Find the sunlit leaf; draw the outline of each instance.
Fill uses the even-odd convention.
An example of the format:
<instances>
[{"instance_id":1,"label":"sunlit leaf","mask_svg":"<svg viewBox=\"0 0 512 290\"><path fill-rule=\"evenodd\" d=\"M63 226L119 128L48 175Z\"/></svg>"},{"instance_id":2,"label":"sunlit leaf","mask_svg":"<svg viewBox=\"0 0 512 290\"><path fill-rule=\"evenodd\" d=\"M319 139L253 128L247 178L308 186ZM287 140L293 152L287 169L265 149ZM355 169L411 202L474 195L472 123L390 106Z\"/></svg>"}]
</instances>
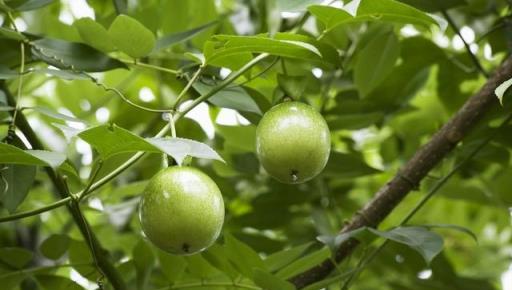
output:
<instances>
[{"instance_id":1,"label":"sunlit leaf","mask_svg":"<svg viewBox=\"0 0 512 290\"><path fill-rule=\"evenodd\" d=\"M146 56L152 51L155 45L155 37L152 32L136 20L126 15L118 15L109 28L108 33L113 42L118 49L135 58Z\"/></svg>"}]
</instances>

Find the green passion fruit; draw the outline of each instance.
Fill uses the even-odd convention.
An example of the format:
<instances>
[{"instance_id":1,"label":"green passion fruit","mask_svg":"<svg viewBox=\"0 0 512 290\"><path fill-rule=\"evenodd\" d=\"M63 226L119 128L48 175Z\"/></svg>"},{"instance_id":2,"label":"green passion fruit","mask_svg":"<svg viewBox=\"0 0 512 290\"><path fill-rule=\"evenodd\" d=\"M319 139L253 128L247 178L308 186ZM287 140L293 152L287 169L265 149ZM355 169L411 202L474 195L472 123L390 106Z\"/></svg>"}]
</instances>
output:
<instances>
[{"instance_id":1,"label":"green passion fruit","mask_svg":"<svg viewBox=\"0 0 512 290\"><path fill-rule=\"evenodd\" d=\"M263 167L271 176L284 183L292 184L306 182L320 173L327 163L330 152L330 132L325 120L314 108L304 103L290 101L276 105L264 114L257 127L256 134L256 148L258 157Z\"/></svg>"},{"instance_id":2,"label":"green passion fruit","mask_svg":"<svg viewBox=\"0 0 512 290\"><path fill-rule=\"evenodd\" d=\"M213 244L220 234L224 220L224 202L219 188L209 176L197 169L190 167L181 167L175 166L164 169L155 175L149 182L144 191L141 199L139 216L143 232L154 245L167 252L179 255L190 255L201 251Z\"/></svg>"}]
</instances>

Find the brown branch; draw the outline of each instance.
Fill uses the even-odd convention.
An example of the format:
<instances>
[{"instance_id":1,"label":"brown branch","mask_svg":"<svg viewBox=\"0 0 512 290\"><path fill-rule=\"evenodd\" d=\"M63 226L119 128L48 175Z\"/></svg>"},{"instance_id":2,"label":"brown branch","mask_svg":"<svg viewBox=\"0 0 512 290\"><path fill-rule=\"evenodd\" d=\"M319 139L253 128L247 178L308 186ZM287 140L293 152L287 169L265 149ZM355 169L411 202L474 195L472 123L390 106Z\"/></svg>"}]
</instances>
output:
<instances>
[{"instance_id":1,"label":"brown branch","mask_svg":"<svg viewBox=\"0 0 512 290\"><path fill-rule=\"evenodd\" d=\"M497 100L493 90L500 84L512 76L512 57L509 57L497 70L494 74L476 94L469 98L466 102L450 121L445 124L431 139L428 143L418 150L414 156L403 166L399 173L378 191L374 197L365 205L363 209L353 216L352 220L342 229L340 233L345 233L364 226L375 227L382 222L410 191L418 187L421 181L445 156L451 152L454 148L469 131L476 126L479 121L492 106L497 104ZM331 260L325 260L320 264L290 279L293 284L299 289L327 277L335 267ZM338 263L348 257L359 244L358 240L350 239L340 245L335 254L335 259Z\"/></svg>"},{"instance_id":2,"label":"brown branch","mask_svg":"<svg viewBox=\"0 0 512 290\"><path fill-rule=\"evenodd\" d=\"M98 249L101 254L96 256L98 266L110 282L115 290L122 290L127 289L126 285L122 277L115 267L109 259L107 253L103 249L99 241L94 233L87 230L88 225L86 220L82 218L81 213L74 207L68 204L67 208L71 214L81 233L87 241L90 237L89 247L92 247L91 251L94 249ZM25 136L34 149L41 150L45 149L43 144L33 130L24 115L20 111L16 118L16 126ZM67 186L62 175L61 175L50 167L45 167L46 172L61 198L66 198L68 195ZM9 106L16 107L16 101L8 89L4 81L0 81L0 90L4 92Z\"/></svg>"}]
</instances>

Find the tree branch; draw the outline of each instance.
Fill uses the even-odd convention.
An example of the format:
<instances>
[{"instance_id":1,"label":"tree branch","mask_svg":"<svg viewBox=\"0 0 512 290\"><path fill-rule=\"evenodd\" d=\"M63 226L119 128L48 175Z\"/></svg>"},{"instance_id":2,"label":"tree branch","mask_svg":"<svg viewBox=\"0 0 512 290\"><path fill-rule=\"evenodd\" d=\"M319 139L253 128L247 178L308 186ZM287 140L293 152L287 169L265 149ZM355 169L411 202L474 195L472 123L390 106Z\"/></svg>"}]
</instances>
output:
<instances>
[{"instance_id":1,"label":"tree branch","mask_svg":"<svg viewBox=\"0 0 512 290\"><path fill-rule=\"evenodd\" d=\"M428 143L418 150L415 154L389 182L382 187L376 194L352 219L340 232L345 233L364 226L375 227L382 222L410 191L418 187L421 181L446 155L452 151L455 147L470 130L474 128L488 110L498 102L493 90L500 84L512 76L512 57L509 57L497 70L494 74L476 94L469 98L466 102L450 121L445 124L431 139ZM324 278L336 267L331 260L325 260L320 264L289 279L299 289ZM338 263L348 257L360 243L354 239L350 239L340 245L335 254L335 259Z\"/></svg>"},{"instance_id":2,"label":"tree branch","mask_svg":"<svg viewBox=\"0 0 512 290\"><path fill-rule=\"evenodd\" d=\"M98 255L97 260L98 266L108 279L115 290L125 290L127 287L122 277L110 260L108 259L108 255L102 254L104 255ZM72 217L85 239L90 239L90 243L95 249L99 249L104 251L95 234L88 231L86 221L82 217L79 211L68 203L67 207L72 216ZM19 113L16 119L16 127L23 133L34 149L40 150L44 150L44 147L42 143L39 139L23 114ZM49 167L45 167L46 172L55 187L60 198L68 198L67 188L63 176ZM4 93L7 99L7 104L10 106L16 107L16 103L14 98L3 81L0 84L0 88Z\"/></svg>"}]
</instances>

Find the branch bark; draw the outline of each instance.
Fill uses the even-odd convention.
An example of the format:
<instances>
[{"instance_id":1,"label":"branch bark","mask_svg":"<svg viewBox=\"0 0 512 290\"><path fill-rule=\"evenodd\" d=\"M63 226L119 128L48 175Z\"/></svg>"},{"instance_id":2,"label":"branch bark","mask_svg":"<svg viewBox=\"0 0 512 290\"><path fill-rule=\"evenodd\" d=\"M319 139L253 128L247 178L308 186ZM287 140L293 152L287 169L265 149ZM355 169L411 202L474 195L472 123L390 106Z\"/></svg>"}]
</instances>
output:
<instances>
[{"instance_id":1,"label":"branch bark","mask_svg":"<svg viewBox=\"0 0 512 290\"><path fill-rule=\"evenodd\" d=\"M96 258L98 265L102 272L110 282L115 290L123 290L127 289L126 285L120 274L112 263L108 258L108 256L94 233L87 231L87 222L81 216L79 211L68 203L67 207L80 231L86 240L90 237L91 242L89 246L93 245L94 249L99 249L102 255L97 255ZM16 117L16 126L25 136L34 149L41 150L45 149L43 144L39 139L23 114L19 112ZM63 176L51 168L45 167L46 172L57 191L60 198L67 198L68 196L67 188ZM14 98L6 86L4 81L0 81L0 89L4 92L9 106L16 107L16 103Z\"/></svg>"},{"instance_id":2,"label":"branch bark","mask_svg":"<svg viewBox=\"0 0 512 290\"><path fill-rule=\"evenodd\" d=\"M390 181L378 190L374 197L361 210L356 213L348 224L340 232L345 233L364 226L377 227L392 211L410 191L418 187L421 181L445 156L449 154L468 132L475 127L489 109L498 103L493 91L497 86L512 76L512 55L497 69L495 73L476 94L469 98L457 113L432 137L430 141L417 151L414 155ZM322 279L329 275L334 270L335 266L331 260L325 260L320 264L290 279L293 284L299 289ZM359 244L356 239L350 239L340 245L335 254L334 260L338 263L348 257Z\"/></svg>"}]
</instances>

